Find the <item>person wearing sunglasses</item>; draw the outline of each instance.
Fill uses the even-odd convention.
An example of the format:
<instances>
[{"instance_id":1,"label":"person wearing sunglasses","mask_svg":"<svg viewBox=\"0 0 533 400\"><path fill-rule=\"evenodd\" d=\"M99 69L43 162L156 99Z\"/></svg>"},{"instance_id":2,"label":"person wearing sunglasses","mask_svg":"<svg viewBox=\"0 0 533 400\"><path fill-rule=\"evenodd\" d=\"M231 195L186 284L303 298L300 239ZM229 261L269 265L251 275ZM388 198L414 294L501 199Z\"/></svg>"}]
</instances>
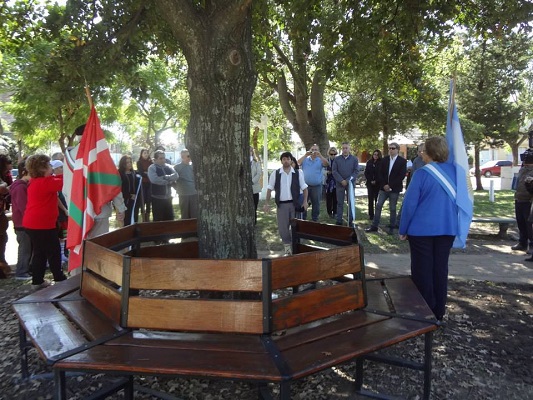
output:
<instances>
[{"instance_id":1,"label":"person wearing sunglasses","mask_svg":"<svg viewBox=\"0 0 533 400\"><path fill-rule=\"evenodd\" d=\"M378 180L380 188L374 218L371 226L364 230L367 232L377 232L381 217L382 208L386 200L389 200L390 223L388 234L393 235L397 214L396 209L399 196L403 189L403 179L405 178L407 169L407 160L399 155L399 145L393 141L388 147L388 155L384 157L381 163L378 174Z\"/></svg>"}]
</instances>

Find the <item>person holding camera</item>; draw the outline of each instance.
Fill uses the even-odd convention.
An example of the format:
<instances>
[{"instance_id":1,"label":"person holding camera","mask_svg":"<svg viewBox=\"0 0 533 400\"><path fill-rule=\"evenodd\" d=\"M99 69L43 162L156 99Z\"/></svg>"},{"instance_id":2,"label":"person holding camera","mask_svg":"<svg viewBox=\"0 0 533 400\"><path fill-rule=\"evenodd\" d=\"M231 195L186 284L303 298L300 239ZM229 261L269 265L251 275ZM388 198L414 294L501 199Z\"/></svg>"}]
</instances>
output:
<instances>
[{"instance_id":1,"label":"person holding camera","mask_svg":"<svg viewBox=\"0 0 533 400\"><path fill-rule=\"evenodd\" d=\"M304 175L305 182L308 186L308 192L311 203L312 209L311 217L314 222L318 221L320 210L320 201L322 196L323 176L323 168L328 166L328 160L320 154L318 144L313 144L310 149L298 160L298 164L300 165ZM303 220L307 218L306 212L304 212Z\"/></svg>"},{"instance_id":2,"label":"person holding camera","mask_svg":"<svg viewBox=\"0 0 533 400\"><path fill-rule=\"evenodd\" d=\"M515 203L515 215L519 232L519 240L517 244L511 247L512 250L525 251L530 255L533 251L533 230L531 222L528 222L530 215L533 194L529 192L526 186L526 182L533 180L533 149L530 148L520 155L522 166L518 173L516 190L514 195Z\"/></svg>"}]
</instances>

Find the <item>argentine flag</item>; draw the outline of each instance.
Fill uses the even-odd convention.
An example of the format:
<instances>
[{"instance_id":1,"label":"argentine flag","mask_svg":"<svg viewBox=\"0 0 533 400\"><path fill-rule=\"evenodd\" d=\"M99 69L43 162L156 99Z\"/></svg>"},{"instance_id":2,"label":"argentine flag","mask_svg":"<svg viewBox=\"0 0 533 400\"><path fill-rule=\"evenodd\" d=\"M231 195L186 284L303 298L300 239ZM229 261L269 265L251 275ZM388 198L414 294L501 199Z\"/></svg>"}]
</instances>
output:
<instances>
[{"instance_id":1,"label":"argentine flag","mask_svg":"<svg viewBox=\"0 0 533 400\"><path fill-rule=\"evenodd\" d=\"M468 160L462 132L455 102L455 82L452 78L450 85L450 94L446 130L446 138L449 148L449 157L447 161L455 166L456 172L457 191L456 202L458 209L458 219L459 229L453 245L454 248L465 248L468 234L473 214L473 195L469 175Z\"/></svg>"}]
</instances>

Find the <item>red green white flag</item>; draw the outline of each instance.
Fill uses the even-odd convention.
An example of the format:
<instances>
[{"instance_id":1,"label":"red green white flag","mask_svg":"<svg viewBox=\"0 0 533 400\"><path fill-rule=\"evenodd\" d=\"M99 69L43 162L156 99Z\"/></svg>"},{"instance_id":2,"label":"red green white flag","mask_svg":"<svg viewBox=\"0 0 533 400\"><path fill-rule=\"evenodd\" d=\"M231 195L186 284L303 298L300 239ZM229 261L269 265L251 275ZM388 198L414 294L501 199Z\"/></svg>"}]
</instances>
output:
<instances>
[{"instance_id":1,"label":"red green white flag","mask_svg":"<svg viewBox=\"0 0 533 400\"><path fill-rule=\"evenodd\" d=\"M69 256L69 271L82 266L83 241L94 224L94 217L101 213L102 206L109 202L121 192L121 178L113 161L94 106L93 106L77 151L72 174L72 187L70 197L67 242L67 247L70 251Z\"/></svg>"}]
</instances>

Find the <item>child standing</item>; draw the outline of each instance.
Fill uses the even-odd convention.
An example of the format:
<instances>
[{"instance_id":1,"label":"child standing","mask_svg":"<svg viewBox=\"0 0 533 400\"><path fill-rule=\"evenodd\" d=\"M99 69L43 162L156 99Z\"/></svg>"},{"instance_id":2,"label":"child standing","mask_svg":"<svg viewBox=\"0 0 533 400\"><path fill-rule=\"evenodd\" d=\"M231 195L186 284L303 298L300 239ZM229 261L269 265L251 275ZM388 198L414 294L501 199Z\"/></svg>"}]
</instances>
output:
<instances>
[{"instance_id":1,"label":"child standing","mask_svg":"<svg viewBox=\"0 0 533 400\"><path fill-rule=\"evenodd\" d=\"M32 271L32 286L37 289L51 285L44 278L47 260L55 282L66 280L61 267L61 254L59 238L57 234L58 202L57 192L61 190L63 185L63 176L53 176L49 157L42 154L30 156L26 162L26 168L30 177L26 210L23 219L23 225L31 239L33 250L33 255L30 267Z\"/></svg>"}]
</instances>

